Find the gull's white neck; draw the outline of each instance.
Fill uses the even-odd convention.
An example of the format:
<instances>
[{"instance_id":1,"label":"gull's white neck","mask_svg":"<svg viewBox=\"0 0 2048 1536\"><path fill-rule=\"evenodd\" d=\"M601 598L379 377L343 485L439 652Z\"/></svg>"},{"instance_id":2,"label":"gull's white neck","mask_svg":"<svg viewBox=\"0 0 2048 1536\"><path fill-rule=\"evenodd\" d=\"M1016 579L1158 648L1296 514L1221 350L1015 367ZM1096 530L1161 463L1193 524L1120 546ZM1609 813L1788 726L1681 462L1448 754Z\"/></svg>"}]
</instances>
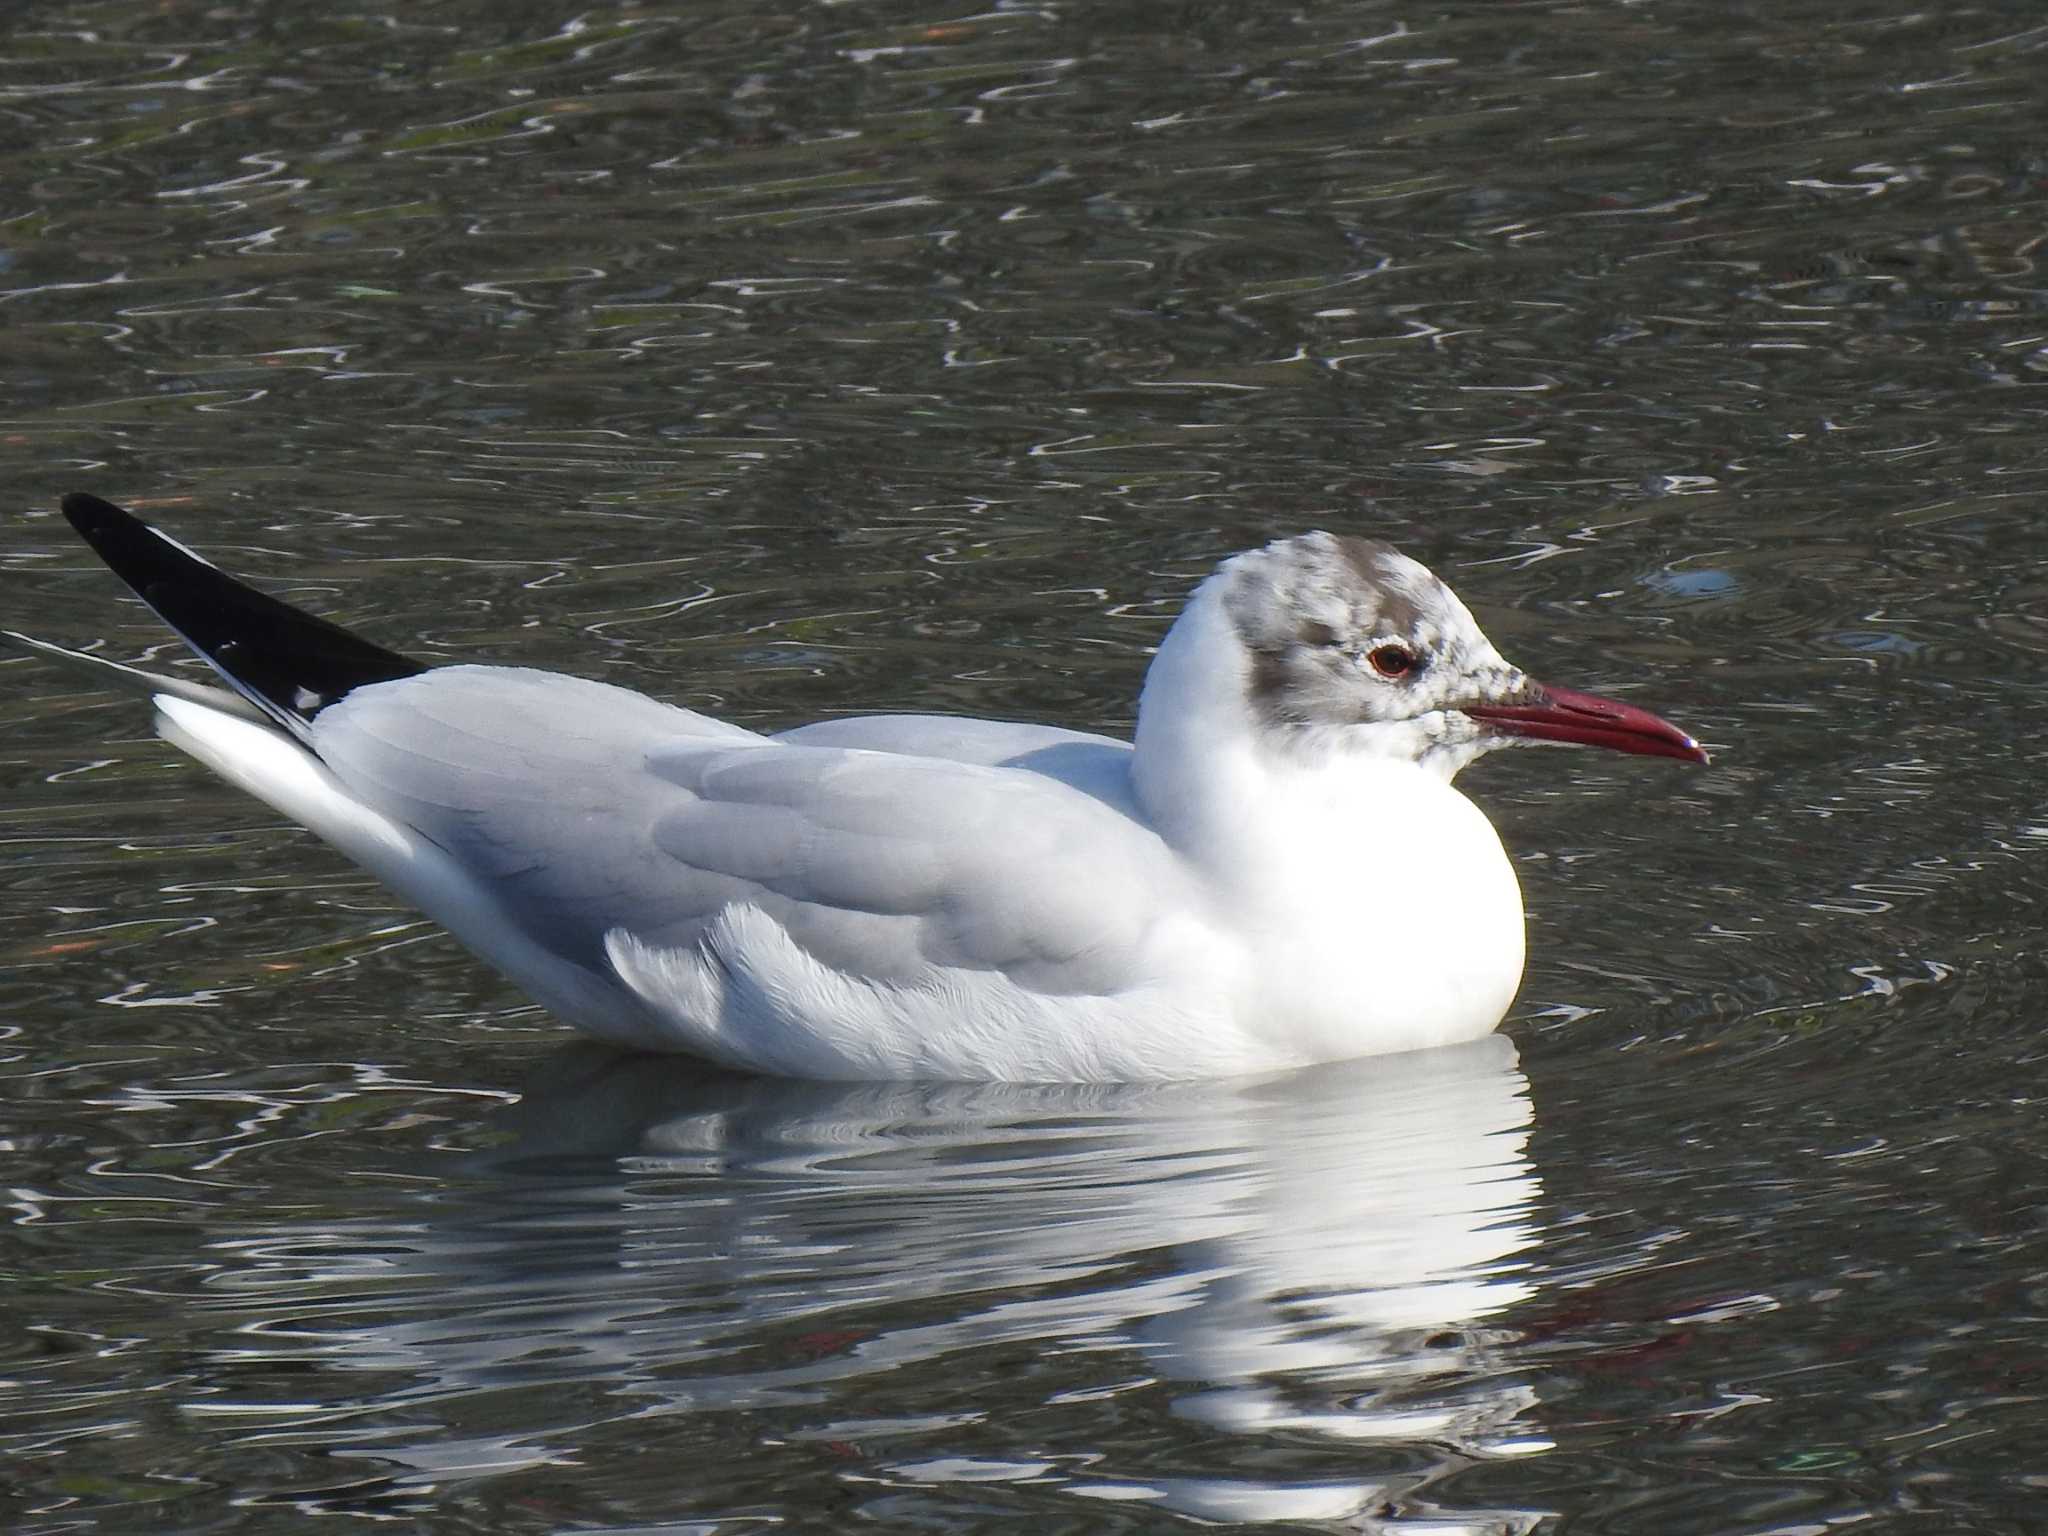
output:
<instances>
[{"instance_id":1,"label":"gull's white neck","mask_svg":"<svg viewBox=\"0 0 2048 1536\"><path fill-rule=\"evenodd\" d=\"M1152 824L1201 876L1213 899L1261 952L1251 971L1264 979L1261 995L1240 1005L1311 1052L1368 1032L1379 1050L1436 1045L1489 1032L1512 1001L1523 963L1523 916L1516 876L1489 821L1437 770L1392 751L1372 727L1278 725L1256 717L1250 659L1224 607L1219 574L1198 590L1154 658L1141 697L1132 771L1138 798Z\"/></svg>"},{"instance_id":2,"label":"gull's white neck","mask_svg":"<svg viewBox=\"0 0 2048 1536\"><path fill-rule=\"evenodd\" d=\"M1197 857L1203 848L1235 841L1231 834L1278 788L1331 796L1352 776L1379 768L1403 769L1443 784L1470 756L1433 753L1426 768L1417 764L1412 749L1416 737L1399 727L1380 725L1278 725L1258 718L1253 700L1252 660L1224 606L1228 567L1202 583L1168 634L1148 670L1139 705L1133 772L1138 796L1154 825L1184 852Z\"/></svg>"}]
</instances>

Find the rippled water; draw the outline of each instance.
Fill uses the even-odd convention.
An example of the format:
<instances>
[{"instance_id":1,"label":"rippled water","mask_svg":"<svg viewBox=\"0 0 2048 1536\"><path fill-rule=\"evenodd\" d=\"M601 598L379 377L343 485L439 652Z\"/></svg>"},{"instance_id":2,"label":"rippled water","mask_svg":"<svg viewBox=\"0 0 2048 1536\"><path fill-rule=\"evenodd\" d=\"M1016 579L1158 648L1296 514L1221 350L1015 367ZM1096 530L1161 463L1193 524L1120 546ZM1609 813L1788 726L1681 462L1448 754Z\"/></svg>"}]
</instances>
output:
<instances>
[{"instance_id":1,"label":"rippled water","mask_svg":"<svg viewBox=\"0 0 2048 1536\"><path fill-rule=\"evenodd\" d=\"M2044 1365L2039 911L2048 871L2033 715L2047 703L2047 191L2039 7L1387 5L995 8L454 5L371 11L107 4L17 7L0 50L0 435L10 476L5 625L139 656L161 636L53 516L71 488L135 503L208 552L399 650L560 666L771 725L842 709L934 707L1124 729L1146 654L1196 575L1230 549L1315 524L1389 537L1439 567L1538 676L1629 693L1711 741L1711 770L1550 752L1497 756L1466 777L1518 856L1531 913L1532 966L1505 1039L1281 1082L1146 1089L827 1088L722 1079L582 1048L333 856L154 742L138 712L31 662L0 662L4 1244L0 1513L21 1532L300 1529L309 1512L443 1530L1160 1529L1194 1521L1354 1532L2021 1530L2038 1521Z\"/></svg>"}]
</instances>

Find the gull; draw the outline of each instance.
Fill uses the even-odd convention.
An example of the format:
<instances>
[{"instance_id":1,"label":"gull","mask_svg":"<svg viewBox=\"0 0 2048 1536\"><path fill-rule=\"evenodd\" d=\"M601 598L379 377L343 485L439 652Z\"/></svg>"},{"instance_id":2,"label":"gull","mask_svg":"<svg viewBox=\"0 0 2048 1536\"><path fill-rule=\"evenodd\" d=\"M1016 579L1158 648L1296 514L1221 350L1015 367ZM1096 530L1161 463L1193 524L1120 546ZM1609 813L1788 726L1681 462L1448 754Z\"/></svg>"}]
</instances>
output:
<instances>
[{"instance_id":1,"label":"gull","mask_svg":"<svg viewBox=\"0 0 2048 1536\"><path fill-rule=\"evenodd\" d=\"M767 735L586 678L507 665L423 665L245 585L122 508L80 493L61 505L83 539L228 685L145 671L6 631L9 643L149 697L161 736L336 847L562 1019L616 1045L694 1055L739 1070L810 1079L1107 1082L1241 1076L1466 1041L1492 1032L1512 1003L1524 964L1524 915L1516 876L1492 824L1451 782L1460 769L1498 746L1551 741L1706 763L1695 739L1642 708L1534 681L1498 654L1460 599L1421 563L1365 538L1311 531L1227 558L1194 591L1147 668L1133 741L1043 725L923 715L838 717Z\"/></svg>"}]
</instances>

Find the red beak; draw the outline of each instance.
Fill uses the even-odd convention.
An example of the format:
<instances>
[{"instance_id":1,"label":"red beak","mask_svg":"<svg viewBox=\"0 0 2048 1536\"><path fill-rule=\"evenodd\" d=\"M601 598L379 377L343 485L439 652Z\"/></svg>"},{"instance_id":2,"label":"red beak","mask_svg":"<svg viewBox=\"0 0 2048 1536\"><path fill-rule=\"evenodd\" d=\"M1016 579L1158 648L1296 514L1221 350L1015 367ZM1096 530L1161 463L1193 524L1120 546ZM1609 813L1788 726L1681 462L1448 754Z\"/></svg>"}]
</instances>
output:
<instances>
[{"instance_id":1,"label":"red beak","mask_svg":"<svg viewBox=\"0 0 2048 1536\"><path fill-rule=\"evenodd\" d=\"M1520 703L1464 705L1462 712L1509 735L1600 747L1627 753L1675 758L1706 764L1710 757L1691 736L1651 713L1608 698L1531 682Z\"/></svg>"}]
</instances>

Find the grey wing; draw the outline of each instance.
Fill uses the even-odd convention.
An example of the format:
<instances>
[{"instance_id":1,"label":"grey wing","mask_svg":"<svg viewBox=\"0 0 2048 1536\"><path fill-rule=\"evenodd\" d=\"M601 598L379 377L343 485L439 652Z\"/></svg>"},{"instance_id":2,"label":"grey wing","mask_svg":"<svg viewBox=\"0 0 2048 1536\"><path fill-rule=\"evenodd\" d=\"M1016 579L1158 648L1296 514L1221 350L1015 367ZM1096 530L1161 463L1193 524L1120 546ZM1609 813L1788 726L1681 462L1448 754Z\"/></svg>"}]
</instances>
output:
<instances>
[{"instance_id":1,"label":"grey wing","mask_svg":"<svg viewBox=\"0 0 2048 1536\"><path fill-rule=\"evenodd\" d=\"M1131 744L1111 737L1037 724L941 716L907 714L835 718L795 728L772 739L798 745L843 747L1029 771L1083 792L1134 820L1143 820L1130 779Z\"/></svg>"},{"instance_id":2,"label":"grey wing","mask_svg":"<svg viewBox=\"0 0 2048 1536\"><path fill-rule=\"evenodd\" d=\"M834 717L781 732L771 739L790 744L855 748L997 766L1061 745L1089 745L1129 751L1129 744L1108 736L1031 723L919 714Z\"/></svg>"},{"instance_id":3,"label":"grey wing","mask_svg":"<svg viewBox=\"0 0 2048 1536\"><path fill-rule=\"evenodd\" d=\"M620 929L651 946L683 947L705 940L720 914L740 904L760 908L820 963L854 976L909 985L939 966L1001 971L1039 991L1110 992L1135 980L1144 933L1180 877L1176 861L1152 831L1110 804L1040 773L905 755L774 741L604 685L514 669L448 668L360 691L318 718L313 747L351 790L441 844L490 889L513 922L559 954L604 969L606 935Z\"/></svg>"}]
</instances>

